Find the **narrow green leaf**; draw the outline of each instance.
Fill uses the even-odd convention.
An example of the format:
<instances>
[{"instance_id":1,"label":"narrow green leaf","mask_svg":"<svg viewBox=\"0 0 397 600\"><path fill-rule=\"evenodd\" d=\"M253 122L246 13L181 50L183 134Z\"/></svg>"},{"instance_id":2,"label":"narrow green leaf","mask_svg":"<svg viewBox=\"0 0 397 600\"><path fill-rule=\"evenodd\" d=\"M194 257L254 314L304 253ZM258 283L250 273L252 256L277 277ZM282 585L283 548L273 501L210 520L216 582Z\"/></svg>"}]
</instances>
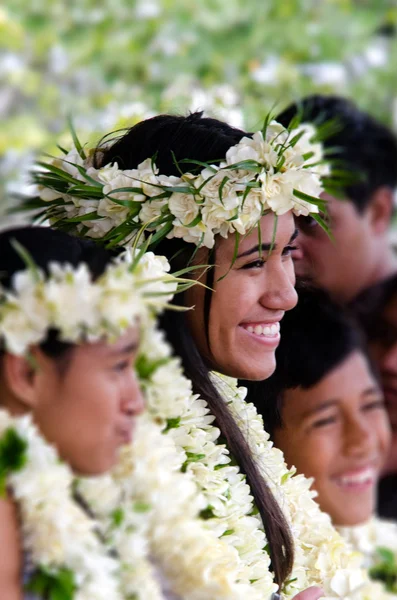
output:
<instances>
[{"instance_id":1,"label":"narrow green leaf","mask_svg":"<svg viewBox=\"0 0 397 600\"><path fill-rule=\"evenodd\" d=\"M67 120L74 144L81 158L84 160L87 158L84 150L79 140L72 121L72 118L69 116Z\"/></svg>"},{"instance_id":2,"label":"narrow green leaf","mask_svg":"<svg viewBox=\"0 0 397 600\"><path fill-rule=\"evenodd\" d=\"M38 268L33 258L27 249L22 245L14 238L11 241L11 245L25 264L26 266L31 272L33 276L36 283L40 281L40 273Z\"/></svg>"}]
</instances>

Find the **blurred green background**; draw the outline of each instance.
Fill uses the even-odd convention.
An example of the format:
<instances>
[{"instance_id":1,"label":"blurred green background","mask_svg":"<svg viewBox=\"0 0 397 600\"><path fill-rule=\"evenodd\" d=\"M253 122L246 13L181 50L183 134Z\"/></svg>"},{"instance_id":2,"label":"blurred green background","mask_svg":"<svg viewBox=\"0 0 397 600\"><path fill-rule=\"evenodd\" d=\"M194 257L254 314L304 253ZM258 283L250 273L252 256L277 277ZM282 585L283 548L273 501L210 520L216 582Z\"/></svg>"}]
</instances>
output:
<instances>
[{"instance_id":1,"label":"blurred green background","mask_svg":"<svg viewBox=\"0 0 397 600\"><path fill-rule=\"evenodd\" d=\"M253 130L259 126L265 112L274 106L280 110L292 100L316 91L349 96L393 128L397 130L397 0L26 0L8 0L0 9L0 209L5 207L11 190L26 190L27 171L36 154L43 151L54 152L56 143L67 146L69 142L65 118L70 114L82 140L96 140L104 133L128 125L160 111L183 113L198 108L238 126Z\"/></svg>"}]
</instances>

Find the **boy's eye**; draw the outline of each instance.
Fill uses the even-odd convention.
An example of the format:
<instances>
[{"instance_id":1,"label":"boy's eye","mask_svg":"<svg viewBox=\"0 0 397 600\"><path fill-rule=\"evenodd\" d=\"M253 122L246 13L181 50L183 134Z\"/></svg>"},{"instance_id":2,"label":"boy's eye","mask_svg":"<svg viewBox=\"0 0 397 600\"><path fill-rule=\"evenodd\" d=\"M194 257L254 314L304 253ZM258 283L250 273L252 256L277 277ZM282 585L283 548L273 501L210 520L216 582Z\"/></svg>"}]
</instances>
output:
<instances>
[{"instance_id":1,"label":"boy's eye","mask_svg":"<svg viewBox=\"0 0 397 600\"><path fill-rule=\"evenodd\" d=\"M314 422L312 425L313 428L317 428L324 427L328 425L333 424L336 422L336 418L335 416L332 416L325 418Z\"/></svg>"},{"instance_id":2,"label":"boy's eye","mask_svg":"<svg viewBox=\"0 0 397 600\"><path fill-rule=\"evenodd\" d=\"M383 399L376 400L367 404L363 406L363 410L368 411L380 409L385 409L386 407L384 399L382 398Z\"/></svg>"}]
</instances>

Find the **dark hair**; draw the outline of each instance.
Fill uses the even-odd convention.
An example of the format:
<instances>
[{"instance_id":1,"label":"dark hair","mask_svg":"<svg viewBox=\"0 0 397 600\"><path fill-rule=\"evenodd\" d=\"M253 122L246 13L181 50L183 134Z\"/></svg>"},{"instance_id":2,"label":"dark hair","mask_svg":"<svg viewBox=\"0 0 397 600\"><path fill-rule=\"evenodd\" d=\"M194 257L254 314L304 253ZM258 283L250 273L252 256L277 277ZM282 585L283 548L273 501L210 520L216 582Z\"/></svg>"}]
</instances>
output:
<instances>
[{"instance_id":1,"label":"dark hair","mask_svg":"<svg viewBox=\"0 0 397 600\"><path fill-rule=\"evenodd\" d=\"M325 291L305 285L298 290L299 299L296 307L286 313L281 323L281 340L276 352L276 370L268 380L256 383L243 382L249 388L248 399L255 404L258 410L263 416L267 430L272 436L275 429L282 426L282 406L284 390L298 387L308 389L314 386L355 351L363 353L368 361L369 367L373 369L368 357L363 334L350 314L342 306L331 300Z\"/></svg>"},{"instance_id":2,"label":"dark hair","mask_svg":"<svg viewBox=\"0 0 397 600\"><path fill-rule=\"evenodd\" d=\"M328 156L343 160L344 169L359 176L343 189L347 196L354 204L359 213L363 212L369 203L374 192L382 186L387 186L393 189L397 184L397 139L390 130L367 113L362 111L352 102L345 98L334 96L312 95L290 106L277 116L277 120L287 126L295 115L300 114L302 122L310 122L317 126L327 121L335 121L336 129L324 142L324 146L328 149Z\"/></svg>"},{"instance_id":3,"label":"dark hair","mask_svg":"<svg viewBox=\"0 0 397 600\"><path fill-rule=\"evenodd\" d=\"M26 269L26 265L20 255L16 250L13 244L14 241L18 242L31 256L38 267L48 274L48 267L51 262L68 263L76 267L83 262L87 265L94 280L102 274L111 258L111 254L91 241L72 237L65 233L46 227L38 227L28 226L4 231L0 233L0 283L4 288L9 289L12 281L13 275L19 271ZM58 339L57 332L52 330L44 342L40 346L44 353L51 357L60 361L67 358L73 346Z\"/></svg>"},{"instance_id":4,"label":"dark hair","mask_svg":"<svg viewBox=\"0 0 397 600\"><path fill-rule=\"evenodd\" d=\"M282 512L260 472L246 440L226 404L219 394L210 378L210 368L204 361L189 330L184 313L167 311L162 318L161 325L176 353L181 357L186 376L191 379L194 391L206 400L229 447L231 453L246 476L263 522L269 545L271 562L276 581L281 587L291 571L293 563L293 545L290 531ZM155 163L163 175L180 175L174 160L190 159L205 162L213 162L224 158L228 149L248 134L215 119L203 118L201 113L194 113L187 117L161 115L137 124L109 148L102 147L97 158L101 165L117 162L121 169L133 169L145 159L155 156ZM179 239L163 240L156 250L160 254L164 254L170 260L173 271L187 266L195 247ZM203 325L208 325L211 295L206 293ZM196 168L194 163L179 163L179 168L186 172ZM207 284L211 286L214 272L210 270ZM179 297L177 301L183 303L183 298Z\"/></svg>"},{"instance_id":5,"label":"dark hair","mask_svg":"<svg viewBox=\"0 0 397 600\"><path fill-rule=\"evenodd\" d=\"M368 342L380 340L387 344L395 342L395 333L383 319L383 312L389 303L397 293L397 274L392 276L362 291L350 304L350 308L365 332Z\"/></svg>"}]
</instances>

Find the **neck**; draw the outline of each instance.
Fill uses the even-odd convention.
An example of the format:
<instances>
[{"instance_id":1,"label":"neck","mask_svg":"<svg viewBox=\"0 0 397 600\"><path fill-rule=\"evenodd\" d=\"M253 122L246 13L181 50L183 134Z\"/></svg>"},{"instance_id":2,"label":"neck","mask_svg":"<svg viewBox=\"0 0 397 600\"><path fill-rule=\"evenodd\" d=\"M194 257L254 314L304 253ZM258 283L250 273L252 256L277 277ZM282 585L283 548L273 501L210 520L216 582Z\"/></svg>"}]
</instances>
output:
<instances>
[{"instance_id":1,"label":"neck","mask_svg":"<svg viewBox=\"0 0 397 600\"><path fill-rule=\"evenodd\" d=\"M372 259L368 265L368 261L362 271L361 278L352 283L356 285L343 289L340 294L335 294L338 300L344 304L348 304L354 300L362 291L375 285L397 273L397 255L389 243L385 243L380 247L374 248L372 254Z\"/></svg>"},{"instance_id":2,"label":"neck","mask_svg":"<svg viewBox=\"0 0 397 600\"><path fill-rule=\"evenodd\" d=\"M368 280L365 283L365 287L369 287L376 284L385 279L397 273L397 255L392 247L388 244L385 244L379 251L377 260L374 261L373 267L369 274Z\"/></svg>"}]
</instances>

